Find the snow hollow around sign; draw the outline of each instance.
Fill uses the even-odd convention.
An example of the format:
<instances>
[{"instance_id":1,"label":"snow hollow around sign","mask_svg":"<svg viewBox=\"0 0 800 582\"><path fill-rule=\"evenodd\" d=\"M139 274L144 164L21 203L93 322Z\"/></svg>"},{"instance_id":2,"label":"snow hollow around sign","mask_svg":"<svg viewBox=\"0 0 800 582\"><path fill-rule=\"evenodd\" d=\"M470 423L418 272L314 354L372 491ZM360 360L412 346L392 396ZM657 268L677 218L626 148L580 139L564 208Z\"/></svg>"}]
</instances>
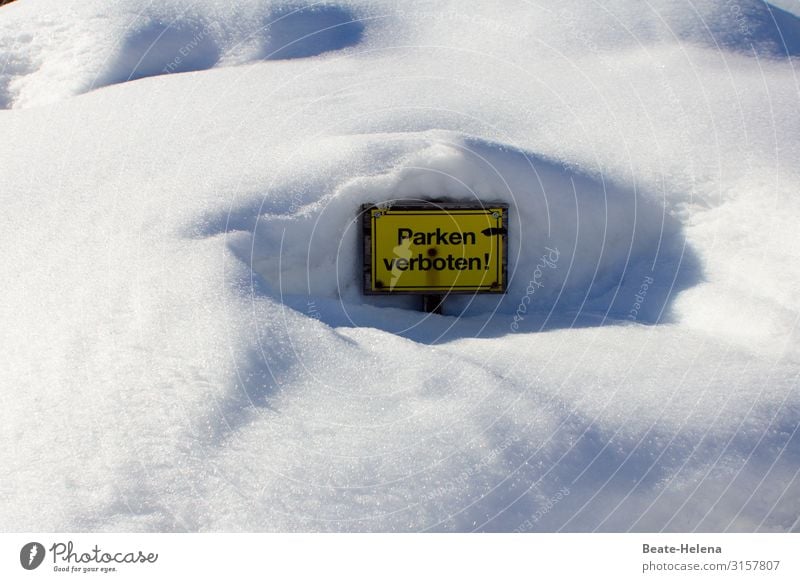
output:
<instances>
[{"instance_id":1,"label":"snow hollow around sign","mask_svg":"<svg viewBox=\"0 0 800 582\"><path fill-rule=\"evenodd\" d=\"M312 4L276 0L190 1L20 0L0 8L0 133L3 137L0 332L0 530L18 531L792 531L800 524L800 399L798 385L800 118L797 74L797 10L779 11L758 0L634 1L532 3L345 1ZM443 316L421 314L417 297L363 297L357 214L362 204L429 198L502 201L509 205L509 292L502 296L450 297Z\"/></svg>"},{"instance_id":2,"label":"snow hollow around sign","mask_svg":"<svg viewBox=\"0 0 800 582\"><path fill-rule=\"evenodd\" d=\"M362 293L362 273L360 213L362 204L430 200L471 203L497 201L509 204L509 287L505 296L448 296L444 314L454 316L528 315L528 311L538 311L536 318L527 317L526 329L545 316L554 321L586 311L613 319L625 319L632 310L631 298L645 281L649 301L635 311L641 323L669 320L669 299L702 277L698 263L669 207L653 193L618 185L509 146L447 132L428 132L416 135L401 134L347 138L348 147L337 148L337 138L320 145L326 156L306 151L309 175L327 178L322 182L299 182L288 178L283 186L278 174L268 196L204 220L203 237L227 231L227 239L238 257L251 268L258 280L257 287L301 310L310 300L318 306L320 317L332 324L368 324L374 310L362 311L360 306L419 308L420 297L365 297ZM384 170L370 176L344 174L326 168L352 169L365 161ZM282 212L268 211L274 204L283 204Z\"/></svg>"}]
</instances>

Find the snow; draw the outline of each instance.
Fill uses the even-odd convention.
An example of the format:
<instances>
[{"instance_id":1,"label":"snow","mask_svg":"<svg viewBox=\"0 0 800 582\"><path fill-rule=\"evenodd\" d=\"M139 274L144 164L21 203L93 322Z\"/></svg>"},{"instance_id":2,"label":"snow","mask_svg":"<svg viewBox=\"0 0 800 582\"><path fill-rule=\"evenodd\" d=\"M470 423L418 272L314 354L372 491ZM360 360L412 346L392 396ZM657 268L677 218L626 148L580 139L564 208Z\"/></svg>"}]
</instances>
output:
<instances>
[{"instance_id":1,"label":"snow","mask_svg":"<svg viewBox=\"0 0 800 582\"><path fill-rule=\"evenodd\" d=\"M790 1L513 2L503 3L342 1L313 4L259 0L167 2L21 0L0 8L0 129L6 154L0 167L2 278L0 408L0 529L7 531L715 531L798 530L800 458L797 326L800 106L797 67L800 9ZM508 202L510 291L504 296L450 297L442 317L417 312L418 298L362 296L356 219L361 203L432 197Z\"/></svg>"}]
</instances>

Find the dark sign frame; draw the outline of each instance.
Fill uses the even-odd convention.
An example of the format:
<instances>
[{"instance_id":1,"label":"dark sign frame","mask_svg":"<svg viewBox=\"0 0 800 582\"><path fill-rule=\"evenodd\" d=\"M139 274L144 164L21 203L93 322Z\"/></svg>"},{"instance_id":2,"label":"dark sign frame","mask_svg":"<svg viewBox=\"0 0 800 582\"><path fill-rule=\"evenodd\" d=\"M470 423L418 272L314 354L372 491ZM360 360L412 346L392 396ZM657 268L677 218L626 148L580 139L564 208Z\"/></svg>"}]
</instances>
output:
<instances>
[{"instance_id":1,"label":"dark sign frame","mask_svg":"<svg viewBox=\"0 0 800 582\"><path fill-rule=\"evenodd\" d=\"M482 294L503 294L507 292L508 282L508 224L509 204L501 202L481 202L475 203L427 201L415 201L408 202L402 201L390 203L372 203L362 204L360 213L362 237L361 245L363 264L362 290L365 295L438 295L461 294L467 295ZM479 289L461 290L452 287L441 289L419 290L378 290L372 289L372 210L392 210L430 212L434 211L485 210L491 208L502 208L502 233L498 235L502 242L502 258L500 268L500 285L495 289Z\"/></svg>"}]
</instances>

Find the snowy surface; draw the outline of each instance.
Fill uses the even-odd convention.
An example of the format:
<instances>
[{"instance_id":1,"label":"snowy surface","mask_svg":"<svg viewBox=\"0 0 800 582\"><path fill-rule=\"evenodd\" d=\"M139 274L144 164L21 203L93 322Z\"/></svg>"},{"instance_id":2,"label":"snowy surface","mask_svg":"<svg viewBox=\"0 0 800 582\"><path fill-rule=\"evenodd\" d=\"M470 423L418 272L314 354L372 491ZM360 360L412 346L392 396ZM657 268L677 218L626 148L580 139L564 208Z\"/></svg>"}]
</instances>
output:
<instances>
[{"instance_id":1,"label":"snowy surface","mask_svg":"<svg viewBox=\"0 0 800 582\"><path fill-rule=\"evenodd\" d=\"M800 407L797 291L800 286L800 5L793 0L654 1L364 2L19 0L0 9L0 197L0 281L0 436L0 529L7 531L557 531L782 531L800 528ZM450 298L443 316L424 316L410 298L366 298L360 294L356 214L362 203L433 196L510 203L510 288L505 297Z\"/></svg>"}]
</instances>

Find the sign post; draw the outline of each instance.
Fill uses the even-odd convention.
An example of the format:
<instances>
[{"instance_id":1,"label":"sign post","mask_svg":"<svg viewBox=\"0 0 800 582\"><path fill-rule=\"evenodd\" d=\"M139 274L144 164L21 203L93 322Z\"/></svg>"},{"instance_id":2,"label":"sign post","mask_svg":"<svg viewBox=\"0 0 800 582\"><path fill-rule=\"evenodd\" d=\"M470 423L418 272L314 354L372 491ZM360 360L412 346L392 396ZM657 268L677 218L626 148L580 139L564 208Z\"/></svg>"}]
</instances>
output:
<instances>
[{"instance_id":1,"label":"sign post","mask_svg":"<svg viewBox=\"0 0 800 582\"><path fill-rule=\"evenodd\" d=\"M505 293L507 286L507 247L508 205L501 203L479 203L475 204L438 202L408 203L399 202L390 206L368 204L362 207L363 292L370 295L422 294L425 312L440 313L443 298L448 294Z\"/></svg>"},{"instance_id":2,"label":"sign post","mask_svg":"<svg viewBox=\"0 0 800 582\"><path fill-rule=\"evenodd\" d=\"M442 310L442 304L444 300L444 295L438 294L426 294L422 296L423 302L423 311L427 313L441 314Z\"/></svg>"}]
</instances>

